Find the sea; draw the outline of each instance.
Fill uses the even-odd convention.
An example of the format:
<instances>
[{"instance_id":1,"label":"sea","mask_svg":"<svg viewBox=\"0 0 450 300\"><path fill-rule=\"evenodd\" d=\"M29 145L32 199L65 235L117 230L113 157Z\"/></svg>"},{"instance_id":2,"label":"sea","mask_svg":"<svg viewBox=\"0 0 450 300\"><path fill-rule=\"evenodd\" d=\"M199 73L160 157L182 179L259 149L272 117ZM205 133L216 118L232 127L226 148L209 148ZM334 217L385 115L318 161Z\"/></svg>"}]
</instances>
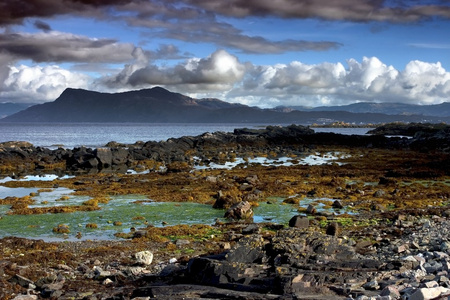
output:
<instances>
[{"instance_id":1,"label":"sea","mask_svg":"<svg viewBox=\"0 0 450 300\"><path fill-rule=\"evenodd\" d=\"M114 141L119 143L132 144L138 141L162 141L171 138L176 138L184 136L196 136L208 132L212 133L220 131L225 132L232 132L237 128L247 128L258 129L265 128L268 124L249 124L245 123L231 124L215 124L195 123L171 124L147 123L0 123L0 142L15 141L25 141L37 146L53 149L60 147L67 148L73 148L83 146L92 148L103 147L109 142ZM366 134L370 128L312 128L317 132L331 132L343 134L356 134L361 135ZM276 125L286 126L291 124L278 124Z\"/></svg>"}]
</instances>

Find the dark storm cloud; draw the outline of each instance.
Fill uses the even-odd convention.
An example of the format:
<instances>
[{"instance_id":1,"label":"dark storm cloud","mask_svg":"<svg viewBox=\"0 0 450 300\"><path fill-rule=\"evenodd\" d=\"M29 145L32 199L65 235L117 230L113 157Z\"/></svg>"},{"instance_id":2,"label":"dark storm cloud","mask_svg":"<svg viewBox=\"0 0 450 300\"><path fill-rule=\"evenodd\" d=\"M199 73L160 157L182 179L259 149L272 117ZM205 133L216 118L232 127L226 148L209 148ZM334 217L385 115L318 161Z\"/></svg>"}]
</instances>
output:
<instances>
[{"instance_id":1,"label":"dark storm cloud","mask_svg":"<svg viewBox=\"0 0 450 300\"><path fill-rule=\"evenodd\" d=\"M46 32L49 31L51 31L51 26L48 24L42 21L38 20L37 19L34 23L34 25L36 28Z\"/></svg>"},{"instance_id":2,"label":"dark storm cloud","mask_svg":"<svg viewBox=\"0 0 450 300\"><path fill-rule=\"evenodd\" d=\"M270 0L232 0L228 1L216 0L186 0L191 4L218 14L235 17L262 16L275 16L283 18L297 18L301 19L312 18L316 18L328 20L345 20L357 22L382 21L395 22L414 22L433 17L439 17L450 18L450 9L448 1L434 1L430 4L422 4L409 1L358 0L341 0L337 1L321 0L280 0L276 1Z\"/></svg>"},{"instance_id":3,"label":"dark storm cloud","mask_svg":"<svg viewBox=\"0 0 450 300\"><path fill-rule=\"evenodd\" d=\"M30 17L52 17L57 15L72 14L70 13L80 14L91 13L93 9L105 6L116 5L122 5L130 2L132 0L4 0L0 2L0 26L3 25L19 24L23 23L23 20Z\"/></svg>"},{"instance_id":4,"label":"dark storm cloud","mask_svg":"<svg viewBox=\"0 0 450 300\"><path fill-rule=\"evenodd\" d=\"M133 59L132 53L135 48L132 44L117 43L117 41L110 39L92 39L87 37L70 34L55 32L49 33L39 33L35 34L17 33L8 33L0 34L0 54L7 55L15 59L30 59L37 62L121 62Z\"/></svg>"},{"instance_id":5,"label":"dark storm cloud","mask_svg":"<svg viewBox=\"0 0 450 300\"><path fill-rule=\"evenodd\" d=\"M25 0L5 0L0 3L0 25L21 24L24 19L32 17L51 17L59 15L74 14L101 18L114 17L105 12L100 12L101 8L114 7L118 10L134 12L138 18L143 19L153 18L159 16L160 20L181 19L189 19L194 20L209 14L236 17L261 16L274 16L284 18L297 18L301 19L314 18L329 20L345 20L357 22L382 21L395 22L414 22L433 17L450 18L450 7L448 1L443 0L433 1L395 1L373 0L341 0L337 1L321 0L231 0L227 1L219 0L171 0L165 1L157 0Z\"/></svg>"}]
</instances>

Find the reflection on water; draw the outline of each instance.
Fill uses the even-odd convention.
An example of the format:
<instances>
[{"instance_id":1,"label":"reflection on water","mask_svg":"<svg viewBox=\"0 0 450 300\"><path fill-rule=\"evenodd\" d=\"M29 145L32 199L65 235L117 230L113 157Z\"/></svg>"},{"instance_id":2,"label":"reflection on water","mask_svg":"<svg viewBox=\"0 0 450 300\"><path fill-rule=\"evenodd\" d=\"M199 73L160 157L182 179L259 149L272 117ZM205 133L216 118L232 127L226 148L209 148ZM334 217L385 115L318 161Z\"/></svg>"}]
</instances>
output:
<instances>
[{"instance_id":1,"label":"reflection on water","mask_svg":"<svg viewBox=\"0 0 450 300\"><path fill-rule=\"evenodd\" d=\"M349 158L349 155L344 155L339 152L329 152L322 155L319 153L312 154L304 157L294 157L296 158L287 157L271 158L265 157L237 158L233 161L228 161L222 164L212 162L206 165L201 165L198 157L194 157L195 160L197 160L197 165L193 168L197 170L206 169L231 169L236 167L240 165L253 164L259 164L265 166L281 166L304 165L322 165L326 164L335 163L342 166L342 163L336 161L339 159Z\"/></svg>"}]
</instances>

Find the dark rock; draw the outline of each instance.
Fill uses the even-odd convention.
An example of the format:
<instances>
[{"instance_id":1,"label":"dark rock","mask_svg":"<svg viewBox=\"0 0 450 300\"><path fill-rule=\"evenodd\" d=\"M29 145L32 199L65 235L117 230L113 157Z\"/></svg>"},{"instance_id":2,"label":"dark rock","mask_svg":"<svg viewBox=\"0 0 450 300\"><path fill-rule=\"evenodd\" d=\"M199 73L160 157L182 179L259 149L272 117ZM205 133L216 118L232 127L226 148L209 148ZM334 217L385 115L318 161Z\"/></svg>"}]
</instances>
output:
<instances>
[{"instance_id":1,"label":"dark rock","mask_svg":"<svg viewBox=\"0 0 450 300\"><path fill-rule=\"evenodd\" d=\"M315 214L317 212L316 208L312 205L311 204L309 205L308 206L306 210L306 213L309 214Z\"/></svg>"},{"instance_id":2,"label":"dark rock","mask_svg":"<svg viewBox=\"0 0 450 300\"><path fill-rule=\"evenodd\" d=\"M308 228L309 226L309 220L308 218L303 216L298 215L293 217L289 220L289 227L304 228Z\"/></svg>"},{"instance_id":3,"label":"dark rock","mask_svg":"<svg viewBox=\"0 0 450 300\"><path fill-rule=\"evenodd\" d=\"M113 158L112 153L110 148L97 148L94 152L94 154L97 158L99 162L101 167L106 168L111 166L112 164L112 160Z\"/></svg>"},{"instance_id":4,"label":"dark rock","mask_svg":"<svg viewBox=\"0 0 450 300\"><path fill-rule=\"evenodd\" d=\"M326 234L329 235L334 236L338 236L339 234L339 224L336 222L331 222L328 226L326 230Z\"/></svg>"},{"instance_id":5,"label":"dark rock","mask_svg":"<svg viewBox=\"0 0 450 300\"><path fill-rule=\"evenodd\" d=\"M257 233L259 232L259 226L256 224L250 224L250 225L246 227L242 230L242 234L247 235Z\"/></svg>"},{"instance_id":6,"label":"dark rock","mask_svg":"<svg viewBox=\"0 0 450 300\"><path fill-rule=\"evenodd\" d=\"M338 200L335 200L332 205L333 208L338 209L342 209L343 207L342 203Z\"/></svg>"},{"instance_id":7,"label":"dark rock","mask_svg":"<svg viewBox=\"0 0 450 300\"><path fill-rule=\"evenodd\" d=\"M117 165L126 164L128 160L128 155L129 153L127 149L123 148L113 148L111 149L112 157L112 163L113 165Z\"/></svg>"}]
</instances>

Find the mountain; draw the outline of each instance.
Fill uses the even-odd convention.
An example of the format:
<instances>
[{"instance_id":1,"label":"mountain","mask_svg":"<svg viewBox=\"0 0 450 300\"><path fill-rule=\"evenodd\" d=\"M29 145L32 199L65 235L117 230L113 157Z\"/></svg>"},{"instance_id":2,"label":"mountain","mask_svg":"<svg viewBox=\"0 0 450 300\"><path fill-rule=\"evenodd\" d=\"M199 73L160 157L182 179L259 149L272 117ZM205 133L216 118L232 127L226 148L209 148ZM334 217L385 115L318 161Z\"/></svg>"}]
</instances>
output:
<instances>
[{"instance_id":1,"label":"mountain","mask_svg":"<svg viewBox=\"0 0 450 300\"><path fill-rule=\"evenodd\" d=\"M0 103L0 119L13 114L20 111L25 109L33 105L34 104L22 103L11 103L7 102L9 103Z\"/></svg>"},{"instance_id":2,"label":"mountain","mask_svg":"<svg viewBox=\"0 0 450 300\"><path fill-rule=\"evenodd\" d=\"M446 117L450 116L450 102L445 102L441 104L433 105L418 105L398 103L378 103L362 102L341 106L326 106L311 108L300 106L280 106L275 109L278 111L290 111L294 110L303 111L344 111L356 113L378 113L392 115L420 115L429 116Z\"/></svg>"},{"instance_id":3,"label":"mountain","mask_svg":"<svg viewBox=\"0 0 450 300\"><path fill-rule=\"evenodd\" d=\"M66 89L55 101L32 106L0 120L0 122L55 122L59 123L70 122L77 123L82 122L115 123L131 122L142 123L249 123L278 124L295 123L299 124L328 123L339 121L354 123L366 123L370 122L377 123L398 121L411 122L450 122L450 117L428 117L417 115L391 115L375 113L354 113L342 111L298 111L282 112L271 109L262 109L239 104L233 104L213 98L196 99L158 87L154 88L120 93L103 93L79 89Z\"/></svg>"}]
</instances>

